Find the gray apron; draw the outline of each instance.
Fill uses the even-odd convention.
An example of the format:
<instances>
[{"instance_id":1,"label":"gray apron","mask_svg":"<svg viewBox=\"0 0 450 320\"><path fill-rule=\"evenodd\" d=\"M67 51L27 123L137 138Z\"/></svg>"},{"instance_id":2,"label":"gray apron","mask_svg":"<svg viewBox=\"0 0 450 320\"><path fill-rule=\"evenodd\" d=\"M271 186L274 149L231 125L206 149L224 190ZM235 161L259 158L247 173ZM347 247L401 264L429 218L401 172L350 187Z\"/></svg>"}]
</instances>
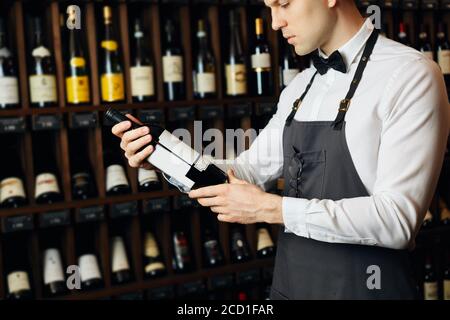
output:
<instances>
[{"instance_id":1,"label":"gray apron","mask_svg":"<svg viewBox=\"0 0 450 320\"><path fill-rule=\"evenodd\" d=\"M412 268L407 251L355 244L329 243L306 238L280 230L270 299L416 299L417 295L412 275ZM335 121L317 121L309 122L297 121L293 119L300 103L305 97L317 74L315 73L302 96L295 102L291 112L287 119L283 134L284 161L283 174L285 181L284 196L294 197L338 200L348 198L369 196L354 166L345 138L345 114L377 40L378 32L374 30L366 45L355 75L346 98L342 100Z\"/></svg>"}]
</instances>

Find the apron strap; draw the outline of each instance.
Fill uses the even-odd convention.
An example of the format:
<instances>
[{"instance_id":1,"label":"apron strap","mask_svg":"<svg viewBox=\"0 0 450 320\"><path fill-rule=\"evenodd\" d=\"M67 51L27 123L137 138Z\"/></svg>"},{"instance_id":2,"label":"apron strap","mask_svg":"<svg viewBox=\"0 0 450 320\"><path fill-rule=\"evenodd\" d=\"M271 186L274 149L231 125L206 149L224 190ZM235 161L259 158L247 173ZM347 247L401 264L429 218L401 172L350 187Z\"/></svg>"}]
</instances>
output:
<instances>
[{"instance_id":1,"label":"apron strap","mask_svg":"<svg viewBox=\"0 0 450 320\"><path fill-rule=\"evenodd\" d=\"M345 116L355 92L358 87L364 71L367 65L369 59L373 51L375 45L378 38L378 30L374 29L368 40L366 45L362 56L358 65L356 72L352 81L348 92L345 98L340 102L339 111L337 116L332 125L334 130L341 130L344 122Z\"/></svg>"}]
</instances>

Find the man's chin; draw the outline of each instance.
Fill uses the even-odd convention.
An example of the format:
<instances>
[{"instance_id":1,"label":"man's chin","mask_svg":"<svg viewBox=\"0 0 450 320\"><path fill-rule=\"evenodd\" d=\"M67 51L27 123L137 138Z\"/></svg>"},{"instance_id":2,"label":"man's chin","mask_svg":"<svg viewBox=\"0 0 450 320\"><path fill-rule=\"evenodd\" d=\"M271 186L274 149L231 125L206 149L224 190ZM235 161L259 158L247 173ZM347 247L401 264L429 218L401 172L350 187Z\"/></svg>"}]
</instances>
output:
<instances>
[{"instance_id":1,"label":"man's chin","mask_svg":"<svg viewBox=\"0 0 450 320\"><path fill-rule=\"evenodd\" d=\"M296 54L300 56L304 56L310 54L311 52L315 51L315 48L307 47L297 44L294 47Z\"/></svg>"}]
</instances>

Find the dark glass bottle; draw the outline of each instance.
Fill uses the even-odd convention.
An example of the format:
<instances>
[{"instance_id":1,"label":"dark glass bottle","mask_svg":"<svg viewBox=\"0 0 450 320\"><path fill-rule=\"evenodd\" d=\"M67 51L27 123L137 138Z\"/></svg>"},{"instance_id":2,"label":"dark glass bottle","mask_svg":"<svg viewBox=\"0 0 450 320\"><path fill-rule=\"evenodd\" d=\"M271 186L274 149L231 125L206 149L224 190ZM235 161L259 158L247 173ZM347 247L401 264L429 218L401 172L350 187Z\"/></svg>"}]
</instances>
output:
<instances>
[{"instance_id":1,"label":"dark glass bottle","mask_svg":"<svg viewBox=\"0 0 450 320\"><path fill-rule=\"evenodd\" d=\"M419 34L419 43L418 50L424 54L427 57L433 61L434 57L432 46L429 37L429 30L428 26L421 25L421 31Z\"/></svg>"},{"instance_id":2,"label":"dark glass bottle","mask_svg":"<svg viewBox=\"0 0 450 320\"><path fill-rule=\"evenodd\" d=\"M438 300L438 285L431 256L427 254L425 265L424 279L423 284L424 296L424 300Z\"/></svg>"},{"instance_id":3,"label":"dark glass bottle","mask_svg":"<svg viewBox=\"0 0 450 320\"><path fill-rule=\"evenodd\" d=\"M441 22L438 27L436 50L437 50L437 60L440 67L444 76L447 87L450 85L450 45L446 31L445 25Z\"/></svg>"},{"instance_id":4,"label":"dark glass bottle","mask_svg":"<svg viewBox=\"0 0 450 320\"><path fill-rule=\"evenodd\" d=\"M149 169L140 168L139 167L138 172L139 192L150 192L160 190L162 189L162 185L157 173L155 169Z\"/></svg>"},{"instance_id":5,"label":"dark glass bottle","mask_svg":"<svg viewBox=\"0 0 450 320\"><path fill-rule=\"evenodd\" d=\"M156 96L155 94L154 73L154 69L152 55L145 45L145 41L143 29L139 19L135 19L134 26L134 32L133 36L134 40L134 47L132 65L130 69L131 83L132 98L134 102L143 102L155 100Z\"/></svg>"},{"instance_id":6,"label":"dark glass bottle","mask_svg":"<svg viewBox=\"0 0 450 320\"><path fill-rule=\"evenodd\" d=\"M412 46L410 39L410 35L408 32L408 26L402 22L400 22L399 26L398 41L403 44L407 46Z\"/></svg>"},{"instance_id":7,"label":"dark glass bottle","mask_svg":"<svg viewBox=\"0 0 450 320\"><path fill-rule=\"evenodd\" d=\"M255 18L255 26L256 40L252 50L251 60L252 72L252 79L253 93L258 96L270 96L273 92L272 93L273 85L273 80L271 62L271 56L269 46L266 39L264 32L263 25L263 18Z\"/></svg>"},{"instance_id":8,"label":"dark glass bottle","mask_svg":"<svg viewBox=\"0 0 450 320\"><path fill-rule=\"evenodd\" d=\"M110 196L128 194L131 192L130 186L127 177L123 163L122 155L121 154L117 147L118 145L109 139L106 140L104 147L104 161L106 173L106 194Z\"/></svg>"},{"instance_id":9,"label":"dark glass bottle","mask_svg":"<svg viewBox=\"0 0 450 320\"><path fill-rule=\"evenodd\" d=\"M19 107L20 100L19 97L19 92L18 77L15 62L11 53L8 47L5 24L3 18L0 17L0 88L3 88L0 91L0 109L14 109Z\"/></svg>"},{"instance_id":10,"label":"dark glass bottle","mask_svg":"<svg viewBox=\"0 0 450 320\"><path fill-rule=\"evenodd\" d=\"M65 276L65 271L61 252L61 233L54 230L48 230L42 233L40 241L44 250L42 254L43 260L43 272L44 290L46 296L58 296L67 293L67 288Z\"/></svg>"},{"instance_id":11,"label":"dark glass bottle","mask_svg":"<svg viewBox=\"0 0 450 320\"><path fill-rule=\"evenodd\" d=\"M111 267L112 279L114 284L123 284L129 282L133 278L129 259L127 254L126 237L124 230L125 223L119 220L120 221L112 221L111 226L110 224L111 232L110 244L111 250Z\"/></svg>"},{"instance_id":12,"label":"dark glass bottle","mask_svg":"<svg viewBox=\"0 0 450 320\"><path fill-rule=\"evenodd\" d=\"M208 44L208 34L206 30L205 21L201 19L198 21L197 32L196 37L197 35L198 49L194 69L194 96L199 99L214 98L216 95L216 83L215 60L214 56Z\"/></svg>"},{"instance_id":13,"label":"dark glass bottle","mask_svg":"<svg viewBox=\"0 0 450 320\"><path fill-rule=\"evenodd\" d=\"M160 252L158 244L153 232L147 228L144 235L144 274L146 278L152 278L164 275L166 273L166 269Z\"/></svg>"},{"instance_id":14,"label":"dark glass bottle","mask_svg":"<svg viewBox=\"0 0 450 320\"><path fill-rule=\"evenodd\" d=\"M162 54L163 70L164 92L165 99L168 101L180 100L185 98L185 86L183 70L183 52L178 40L177 33L174 22L170 19L166 19L164 30L165 32L165 40Z\"/></svg>"},{"instance_id":15,"label":"dark glass bottle","mask_svg":"<svg viewBox=\"0 0 450 320\"><path fill-rule=\"evenodd\" d=\"M243 228L242 226L235 224L231 226L231 232L230 236L231 244L231 258L233 262L243 262L248 261L251 257L250 252Z\"/></svg>"},{"instance_id":16,"label":"dark glass bottle","mask_svg":"<svg viewBox=\"0 0 450 320\"><path fill-rule=\"evenodd\" d=\"M432 214L428 209L427 211L424 220L422 224L422 228L424 229L428 229L434 226L434 218Z\"/></svg>"},{"instance_id":17,"label":"dark glass bottle","mask_svg":"<svg viewBox=\"0 0 450 320\"><path fill-rule=\"evenodd\" d=\"M203 245L204 258L204 262L207 267L214 267L222 265L224 262L223 254L217 236L209 226L205 226L204 232Z\"/></svg>"},{"instance_id":18,"label":"dark glass bottle","mask_svg":"<svg viewBox=\"0 0 450 320\"><path fill-rule=\"evenodd\" d=\"M101 96L103 102L123 102L125 99L124 78L122 65L120 59L119 43L115 37L112 21L112 10L110 6L103 6L104 32L103 39L100 44L102 57L101 62Z\"/></svg>"},{"instance_id":19,"label":"dark glass bottle","mask_svg":"<svg viewBox=\"0 0 450 320\"><path fill-rule=\"evenodd\" d=\"M280 83L282 90L286 87L300 71L299 63L297 59L297 56L295 52L294 46L288 44L284 41L282 41L282 53L280 65Z\"/></svg>"},{"instance_id":20,"label":"dark glass bottle","mask_svg":"<svg viewBox=\"0 0 450 320\"><path fill-rule=\"evenodd\" d=\"M275 251L275 246L273 242L267 226L268 225L260 223L256 225L257 233L257 256L260 258L264 258L269 257L274 255Z\"/></svg>"},{"instance_id":21,"label":"dark glass bottle","mask_svg":"<svg viewBox=\"0 0 450 320\"><path fill-rule=\"evenodd\" d=\"M450 225L450 211L448 207L443 198L439 198L439 203L440 219L440 223L447 226Z\"/></svg>"},{"instance_id":22,"label":"dark glass bottle","mask_svg":"<svg viewBox=\"0 0 450 320\"><path fill-rule=\"evenodd\" d=\"M445 260L446 260L446 264L443 276L443 299L446 300L450 300L450 249L447 249Z\"/></svg>"},{"instance_id":23,"label":"dark glass bottle","mask_svg":"<svg viewBox=\"0 0 450 320\"><path fill-rule=\"evenodd\" d=\"M31 58L29 74L30 98L32 107L42 108L47 107L53 107L57 105L57 89L54 62L50 50L44 45L41 18L34 18L34 45L31 54Z\"/></svg>"}]
</instances>

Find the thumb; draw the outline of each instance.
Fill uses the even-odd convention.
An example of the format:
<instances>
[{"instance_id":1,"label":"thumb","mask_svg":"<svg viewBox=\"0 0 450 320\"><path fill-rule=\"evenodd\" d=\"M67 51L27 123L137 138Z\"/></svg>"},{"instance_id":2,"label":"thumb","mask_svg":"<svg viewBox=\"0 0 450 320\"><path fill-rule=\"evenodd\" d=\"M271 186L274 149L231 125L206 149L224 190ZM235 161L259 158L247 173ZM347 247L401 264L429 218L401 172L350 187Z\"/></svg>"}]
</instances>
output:
<instances>
[{"instance_id":1,"label":"thumb","mask_svg":"<svg viewBox=\"0 0 450 320\"><path fill-rule=\"evenodd\" d=\"M234 171L232 169L228 169L227 173L228 175L228 179L230 184L247 184L249 183L244 180L242 180L236 177Z\"/></svg>"}]
</instances>

